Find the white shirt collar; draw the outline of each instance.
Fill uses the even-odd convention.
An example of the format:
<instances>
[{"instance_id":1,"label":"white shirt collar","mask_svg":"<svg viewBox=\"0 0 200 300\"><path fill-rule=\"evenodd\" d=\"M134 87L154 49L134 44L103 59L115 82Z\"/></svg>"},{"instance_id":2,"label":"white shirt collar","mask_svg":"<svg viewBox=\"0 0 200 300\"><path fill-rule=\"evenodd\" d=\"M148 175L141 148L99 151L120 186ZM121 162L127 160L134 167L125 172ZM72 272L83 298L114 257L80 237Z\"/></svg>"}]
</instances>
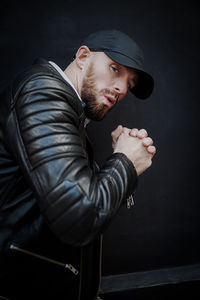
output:
<instances>
[{"instance_id":1,"label":"white shirt collar","mask_svg":"<svg viewBox=\"0 0 200 300\"><path fill-rule=\"evenodd\" d=\"M82 103L84 103L81 98L74 86L70 80L67 76L61 69L58 65L51 61L48 62L60 73L60 74L64 79L64 80L68 82L73 89L77 95L79 99Z\"/></svg>"},{"instance_id":2,"label":"white shirt collar","mask_svg":"<svg viewBox=\"0 0 200 300\"><path fill-rule=\"evenodd\" d=\"M77 95L79 99L80 100L83 107L85 106L85 104L78 93L74 86L70 80L67 76L61 69L58 65L51 61L48 62L56 69L66 82L68 82L73 89ZM85 128L87 125L90 121L90 120L86 118L85 121Z\"/></svg>"}]
</instances>

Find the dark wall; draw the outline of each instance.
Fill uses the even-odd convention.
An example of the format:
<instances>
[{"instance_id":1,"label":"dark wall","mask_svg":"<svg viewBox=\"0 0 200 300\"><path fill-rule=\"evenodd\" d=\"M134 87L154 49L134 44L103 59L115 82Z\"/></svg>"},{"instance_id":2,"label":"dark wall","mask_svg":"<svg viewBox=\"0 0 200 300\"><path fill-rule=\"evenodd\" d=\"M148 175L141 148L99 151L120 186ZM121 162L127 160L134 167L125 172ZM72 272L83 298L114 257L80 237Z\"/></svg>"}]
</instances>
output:
<instances>
[{"instance_id":1,"label":"dark wall","mask_svg":"<svg viewBox=\"0 0 200 300\"><path fill-rule=\"evenodd\" d=\"M88 124L88 133L92 140L96 153L96 158L100 165L112 153L110 132L119 124L129 127L146 128L157 147L157 153L154 158L152 167L140 176L133 209L129 210L122 208L104 236L103 257L103 274L106 275L197 263L200 263L200 250L199 233L200 229L199 178L199 85L199 55L200 51L199 40L200 28L198 1L162 1L158 0L122 1L66 1L57 1L50 4L46 1L29 1L25 4L4 5L1 10L0 43L1 66L0 83L1 89L17 73L32 62L38 56L55 61L60 67L65 68L70 61L74 50L79 44L79 40L89 33L100 29L115 28L123 31L133 37L144 50L146 68L153 76L155 80L155 89L153 95L146 101L140 101L130 95L116 107L103 122Z\"/></svg>"}]
</instances>

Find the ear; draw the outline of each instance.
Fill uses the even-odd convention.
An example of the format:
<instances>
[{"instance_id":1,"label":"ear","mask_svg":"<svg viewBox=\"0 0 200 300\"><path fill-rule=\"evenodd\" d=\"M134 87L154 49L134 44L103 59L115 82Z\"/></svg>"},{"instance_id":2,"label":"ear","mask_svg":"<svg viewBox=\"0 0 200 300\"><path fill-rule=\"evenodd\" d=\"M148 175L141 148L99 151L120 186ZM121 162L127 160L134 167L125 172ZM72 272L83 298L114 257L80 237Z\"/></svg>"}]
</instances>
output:
<instances>
[{"instance_id":1,"label":"ear","mask_svg":"<svg viewBox=\"0 0 200 300\"><path fill-rule=\"evenodd\" d=\"M81 69L83 69L86 64L87 63L89 58L90 58L91 52L89 48L87 46L83 45L84 46L81 46L78 50L76 54L76 58L75 58L77 66Z\"/></svg>"}]
</instances>

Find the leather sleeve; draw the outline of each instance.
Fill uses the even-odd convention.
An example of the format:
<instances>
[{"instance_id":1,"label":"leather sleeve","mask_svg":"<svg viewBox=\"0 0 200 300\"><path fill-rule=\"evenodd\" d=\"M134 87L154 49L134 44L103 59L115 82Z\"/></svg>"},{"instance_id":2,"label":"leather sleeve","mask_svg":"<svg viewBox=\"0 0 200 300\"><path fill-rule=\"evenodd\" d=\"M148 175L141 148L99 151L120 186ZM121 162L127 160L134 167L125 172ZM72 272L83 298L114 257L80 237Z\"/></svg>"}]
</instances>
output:
<instances>
[{"instance_id":1,"label":"leather sleeve","mask_svg":"<svg viewBox=\"0 0 200 300\"><path fill-rule=\"evenodd\" d=\"M124 154L120 153L113 154L106 162L104 166L96 173L89 167L86 153L83 146L79 128L79 117L77 111L73 105L74 94L59 80L46 76L39 76L29 81L20 92L12 109L7 125L7 139L29 185L33 191L38 201L41 212L52 231L65 243L73 245L85 245L95 238L98 233L102 232L118 210L124 200L133 193L136 185L137 175L134 166Z\"/></svg>"}]
</instances>

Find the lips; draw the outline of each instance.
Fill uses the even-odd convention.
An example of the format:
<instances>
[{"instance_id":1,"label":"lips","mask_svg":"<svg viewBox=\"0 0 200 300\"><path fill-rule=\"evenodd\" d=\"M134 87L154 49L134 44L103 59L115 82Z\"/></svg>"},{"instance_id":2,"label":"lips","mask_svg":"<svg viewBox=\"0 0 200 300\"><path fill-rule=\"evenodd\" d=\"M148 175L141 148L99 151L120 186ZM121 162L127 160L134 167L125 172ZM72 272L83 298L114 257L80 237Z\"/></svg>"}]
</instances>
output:
<instances>
[{"instance_id":1,"label":"lips","mask_svg":"<svg viewBox=\"0 0 200 300\"><path fill-rule=\"evenodd\" d=\"M114 106L116 104L116 100L115 97L109 96L105 96L106 101L109 106Z\"/></svg>"}]
</instances>

